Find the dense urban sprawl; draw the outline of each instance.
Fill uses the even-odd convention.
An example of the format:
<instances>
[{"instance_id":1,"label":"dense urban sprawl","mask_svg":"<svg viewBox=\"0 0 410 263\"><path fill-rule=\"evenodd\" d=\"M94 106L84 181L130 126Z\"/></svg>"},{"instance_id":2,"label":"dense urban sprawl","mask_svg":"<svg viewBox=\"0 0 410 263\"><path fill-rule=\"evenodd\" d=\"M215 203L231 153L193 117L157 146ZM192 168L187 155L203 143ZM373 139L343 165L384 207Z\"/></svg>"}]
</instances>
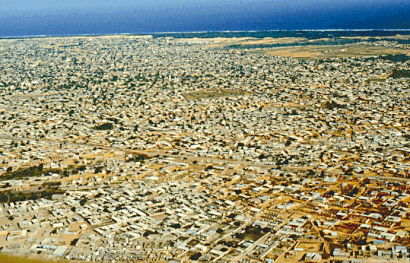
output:
<instances>
[{"instance_id":1,"label":"dense urban sprawl","mask_svg":"<svg viewBox=\"0 0 410 263\"><path fill-rule=\"evenodd\" d=\"M214 40L155 38L149 36L104 36L100 37L64 37L0 40L0 252L50 260L57 259L104 262L299 262L341 262L346 263L400 261L410 261L410 178L409 61L407 56L383 56L317 59L301 59L273 56L257 50L214 48ZM408 45L385 41L370 44L409 50ZM365 41L354 45L370 45Z\"/></svg>"}]
</instances>

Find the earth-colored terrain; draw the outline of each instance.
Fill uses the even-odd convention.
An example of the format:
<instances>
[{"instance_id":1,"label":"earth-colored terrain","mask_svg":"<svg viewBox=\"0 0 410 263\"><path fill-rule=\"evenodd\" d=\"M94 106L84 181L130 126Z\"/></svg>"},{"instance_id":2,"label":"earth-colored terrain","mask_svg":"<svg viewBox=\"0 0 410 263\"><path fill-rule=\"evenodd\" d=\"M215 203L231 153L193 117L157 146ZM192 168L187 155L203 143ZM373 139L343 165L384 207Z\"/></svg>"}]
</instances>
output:
<instances>
[{"instance_id":1,"label":"earth-colored terrain","mask_svg":"<svg viewBox=\"0 0 410 263\"><path fill-rule=\"evenodd\" d=\"M323 59L335 57L341 58L350 57L376 56L390 54L402 54L409 55L410 51L402 49L379 46L367 45L345 45L341 46L313 46L295 47L277 48L263 51L268 54L280 56L285 57L289 57L305 59L317 59L323 58Z\"/></svg>"}]
</instances>

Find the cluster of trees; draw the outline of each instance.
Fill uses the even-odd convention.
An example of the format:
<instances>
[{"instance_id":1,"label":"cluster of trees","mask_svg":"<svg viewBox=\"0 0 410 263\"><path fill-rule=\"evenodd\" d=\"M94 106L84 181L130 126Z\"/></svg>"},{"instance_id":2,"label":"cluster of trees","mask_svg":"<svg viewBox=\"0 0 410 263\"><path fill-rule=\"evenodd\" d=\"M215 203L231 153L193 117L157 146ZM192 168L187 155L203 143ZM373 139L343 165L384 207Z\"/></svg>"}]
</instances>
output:
<instances>
[{"instance_id":1,"label":"cluster of trees","mask_svg":"<svg viewBox=\"0 0 410 263\"><path fill-rule=\"evenodd\" d=\"M130 158L126 160L129 162L145 162L143 161L148 160L152 158L152 157L149 156L144 154L135 154Z\"/></svg>"},{"instance_id":2,"label":"cluster of trees","mask_svg":"<svg viewBox=\"0 0 410 263\"><path fill-rule=\"evenodd\" d=\"M271 229L267 227L263 228L257 225L258 226L248 226L246 227L244 232L242 233L236 233L234 237L242 240L243 239L256 241L257 240L265 234L271 231Z\"/></svg>"},{"instance_id":3,"label":"cluster of trees","mask_svg":"<svg viewBox=\"0 0 410 263\"><path fill-rule=\"evenodd\" d=\"M394 62L404 62L408 60L410 60L410 57L404 54L391 54L387 55L379 56L380 59L386 60Z\"/></svg>"},{"instance_id":4,"label":"cluster of trees","mask_svg":"<svg viewBox=\"0 0 410 263\"><path fill-rule=\"evenodd\" d=\"M87 201L87 200L84 195L80 200L80 202L79 202L81 206L84 206Z\"/></svg>"},{"instance_id":5,"label":"cluster of trees","mask_svg":"<svg viewBox=\"0 0 410 263\"><path fill-rule=\"evenodd\" d=\"M43 191L27 192L23 192L7 191L0 193L0 203L4 203L17 202L29 200L37 200L42 198L46 199L51 200L53 195L56 194L62 194L65 192L64 191L53 188L54 189L48 189Z\"/></svg>"},{"instance_id":6,"label":"cluster of trees","mask_svg":"<svg viewBox=\"0 0 410 263\"><path fill-rule=\"evenodd\" d=\"M112 130L114 127L113 123L108 122L100 125L98 125L93 127L93 129L98 130Z\"/></svg>"},{"instance_id":7,"label":"cluster of trees","mask_svg":"<svg viewBox=\"0 0 410 263\"><path fill-rule=\"evenodd\" d=\"M198 252L199 253L196 253L191 256L190 255L190 260L198 260L202 255L202 254Z\"/></svg>"},{"instance_id":8,"label":"cluster of trees","mask_svg":"<svg viewBox=\"0 0 410 263\"><path fill-rule=\"evenodd\" d=\"M326 101L326 102L322 104L322 106L324 109L333 110L335 108L346 108L346 105L343 105L338 103L333 100L329 100L331 101Z\"/></svg>"},{"instance_id":9,"label":"cluster of trees","mask_svg":"<svg viewBox=\"0 0 410 263\"><path fill-rule=\"evenodd\" d=\"M145 238L153 234L158 234L158 232L156 231L154 232L150 230L146 230L148 231L144 232L143 237L145 237Z\"/></svg>"},{"instance_id":10,"label":"cluster of trees","mask_svg":"<svg viewBox=\"0 0 410 263\"><path fill-rule=\"evenodd\" d=\"M8 168L6 174L0 177L0 180L23 179L24 178L41 176L42 174L53 173L62 174L63 172L62 170L56 169L49 169L45 170L43 164L39 164L38 166L32 166L28 168L21 168L13 172L11 167Z\"/></svg>"},{"instance_id":11,"label":"cluster of trees","mask_svg":"<svg viewBox=\"0 0 410 263\"><path fill-rule=\"evenodd\" d=\"M394 69L391 75L392 78L410 78L410 70L399 70L395 69L395 71Z\"/></svg>"},{"instance_id":12,"label":"cluster of trees","mask_svg":"<svg viewBox=\"0 0 410 263\"><path fill-rule=\"evenodd\" d=\"M217 243L219 244L226 245L228 247L234 247L234 248L238 247L238 242L234 241L228 241L222 240Z\"/></svg>"}]
</instances>

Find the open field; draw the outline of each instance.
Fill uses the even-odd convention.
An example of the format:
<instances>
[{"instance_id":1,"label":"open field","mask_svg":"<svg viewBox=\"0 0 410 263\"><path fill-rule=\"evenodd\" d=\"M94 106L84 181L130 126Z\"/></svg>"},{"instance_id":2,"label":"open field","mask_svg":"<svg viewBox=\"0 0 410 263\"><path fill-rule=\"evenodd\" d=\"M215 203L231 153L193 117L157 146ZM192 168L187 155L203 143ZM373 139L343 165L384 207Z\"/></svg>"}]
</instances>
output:
<instances>
[{"instance_id":1,"label":"open field","mask_svg":"<svg viewBox=\"0 0 410 263\"><path fill-rule=\"evenodd\" d=\"M14 95L10 97L10 98L14 100L18 100L34 98L39 98L47 96L49 94L44 94L35 93L31 94L24 94Z\"/></svg>"},{"instance_id":2,"label":"open field","mask_svg":"<svg viewBox=\"0 0 410 263\"><path fill-rule=\"evenodd\" d=\"M266 35L266 37L255 37L251 36L235 37L237 36L229 37L222 37L224 36L213 37L205 36L188 38L184 37L180 38L176 37L173 41L175 42L196 43L202 43L206 44L206 47L215 48L233 47L240 48L253 48L275 46L289 46L294 44L296 46L303 45L301 46L312 45L334 45L349 44L364 41L376 41L398 39L396 40L408 41L410 37L409 35L401 35L401 34L385 36L380 35L378 36L374 35L368 36L339 36L330 33L314 37L305 34L299 33L292 36L282 36L274 37Z\"/></svg>"},{"instance_id":3,"label":"open field","mask_svg":"<svg viewBox=\"0 0 410 263\"><path fill-rule=\"evenodd\" d=\"M284 57L289 57L305 59L323 59L336 57L340 58L353 57L376 56L390 54L403 54L408 55L410 54L410 50L406 50L397 48L392 48L380 46L366 45L353 45L349 46L343 45L341 46L317 46L299 47L281 48L277 48L265 51L265 53Z\"/></svg>"},{"instance_id":4,"label":"open field","mask_svg":"<svg viewBox=\"0 0 410 263\"><path fill-rule=\"evenodd\" d=\"M5 263L38 263L57 262L67 262L65 261L55 261L57 260L49 261L35 259L31 259L20 257L11 256L7 255L0 255L0 262Z\"/></svg>"},{"instance_id":5,"label":"open field","mask_svg":"<svg viewBox=\"0 0 410 263\"><path fill-rule=\"evenodd\" d=\"M320 242L302 242L297 245L297 248L302 248L304 252L305 251L316 252L320 252L321 250L321 246L324 244Z\"/></svg>"},{"instance_id":6,"label":"open field","mask_svg":"<svg viewBox=\"0 0 410 263\"><path fill-rule=\"evenodd\" d=\"M269 37L261 39L253 38L246 38L228 39L224 41L215 41L214 44L208 45L208 47L221 47L233 45L242 45L246 47L247 46L258 45L269 45L284 44L303 43L309 41L305 38L288 37L282 38L272 38Z\"/></svg>"},{"instance_id":7,"label":"open field","mask_svg":"<svg viewBox=\"0 0 410 263\"><path fill-rule=\"evenodd\" d=\"M235 44L242 45L252 45L271 44L284 44L300 42L305 42L308 40L305 38L288 37L284 38L273 38L267 37L269 38L257 39L250 39L246 41L240 41L237 43Z\"/></svg>"},{"instance_id":8,"label":"open field","mask_svg":"<svg viewBox=\"0 0 410 263\"><path fill-rule=\"evenodd\" d=\"M295 43L308 42L307 38L294 37L272 38L273 37L259 38L248 37L236 38L237 37L230 38L226 38L219 37L215 38L196 38L184 39L186 38L178 39L173 40L177 42L201 43L207 43L206 47L217 48L221 48L226 46L237 45L243 45L247 46L256 45L263 45L286 44L290 44Z\"/></svg>"}]
</instances>

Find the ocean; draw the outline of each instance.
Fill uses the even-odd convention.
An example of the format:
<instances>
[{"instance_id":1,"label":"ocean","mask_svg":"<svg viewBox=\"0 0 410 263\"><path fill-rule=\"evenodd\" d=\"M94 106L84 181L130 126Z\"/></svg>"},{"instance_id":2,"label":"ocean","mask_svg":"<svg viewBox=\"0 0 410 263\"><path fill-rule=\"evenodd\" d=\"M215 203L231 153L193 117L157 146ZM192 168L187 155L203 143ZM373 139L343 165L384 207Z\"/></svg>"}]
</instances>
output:
<instances>
[{"instance_id":1,"label":"ocean","mask_svg":"<svg viewBox=\"0 0 410 263\"><path fill-rule=\"evenodd\" d=\"M280 6L270 1L255 4L208 6L186 8L174 8L135 10L118 9L114 10L87 10L34 12L25 11L20 13L0 12L0 37L44 35L50 36L61 35L71 35L94 34L98 35L128 33L180 32L217 31L252 31L275 30L308 30L331 29L410 29L410 1L406 4L378 4L366 1L367 5L358 3L349 5L317 6L304 5L302 0L300 6L287 7L282 1Z\"/></svg>"}]
</instances>

